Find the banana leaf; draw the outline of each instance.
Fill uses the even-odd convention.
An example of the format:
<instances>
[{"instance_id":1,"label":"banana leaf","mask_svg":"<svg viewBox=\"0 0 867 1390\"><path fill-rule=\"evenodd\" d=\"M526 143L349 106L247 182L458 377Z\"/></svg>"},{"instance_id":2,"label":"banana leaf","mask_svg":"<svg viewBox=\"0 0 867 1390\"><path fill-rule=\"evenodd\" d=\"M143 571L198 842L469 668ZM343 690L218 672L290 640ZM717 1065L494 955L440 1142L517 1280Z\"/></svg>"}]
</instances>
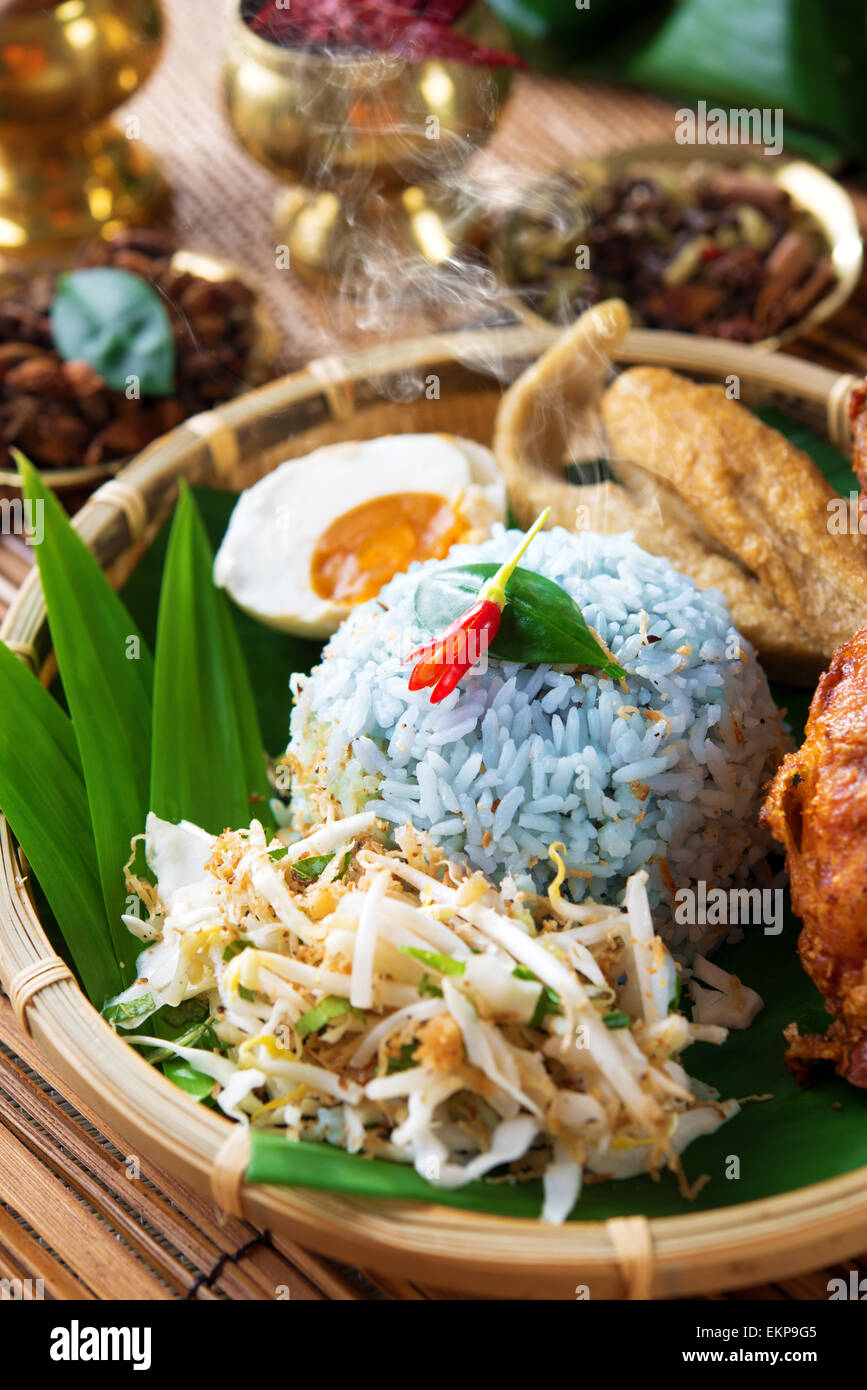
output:
<instances>
[{"instance_id":1,"label":"banana leaf","mask_svg":"<svg viewBox=\"0 0 867 1390\"><path fill-rule=\"evenodd\" d=\"M624 0L594 0L587 10L577 10L571 0L490 0L491 5L514 30L520 47L529 38L535 59L584 77L621 81L650 89L689 105L703 99L710 106L784 109L785 145L826 161L841 154L867 160L867 88L863 80L867 55L867 26L863 1L843 0L830 6L823 0L732 0L721 6L714 0L681 0L678 4L644 6L640 15Z\"/></svg>"},{"instance_id":2,"label":"banana leaf","mask_svg":"<svg viewBox=\"0 0 867 1390\"><path fill-rule=\"evenodd\" d=\"M664 14L668 7L667 0L609 0L584 0L584 7L576 0L487 0L488 5L509 28L519 41L566 43L570 49L579 51L589 42L599 41L631 22L651 14Z\"/></svg>"}]
</instances>

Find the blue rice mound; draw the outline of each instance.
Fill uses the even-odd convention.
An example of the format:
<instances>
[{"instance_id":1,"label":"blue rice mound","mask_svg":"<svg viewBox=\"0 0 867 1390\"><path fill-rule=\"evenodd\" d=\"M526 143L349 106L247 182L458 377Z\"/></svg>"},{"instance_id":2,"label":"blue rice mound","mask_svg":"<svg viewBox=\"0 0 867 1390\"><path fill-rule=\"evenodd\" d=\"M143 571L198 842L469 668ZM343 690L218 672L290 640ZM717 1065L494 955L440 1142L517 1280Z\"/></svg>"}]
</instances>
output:
<instances>
[{"instance_id":1,"label":"blue rice mound","mask_svg":"<svg viewBox=\"0 0 867 1390\"><path fill-rule=\"evenodd\" d=\"M413 603L418 582L440 562L416 564L352 614L328 644L310 677L293 677L295 700L287 758L293 777L291 813L299 829L335 811L347 815L367 808L394 827L412 822L452 856L499 880L508 875L525 892L545 892L553 874L548 846L563 842L572 899L617 900L629 873L648 867L652 902L671 906L673 891L702 879L715 886L744 881L769 844L755 824L761 791L786 746L781 721L754 651L733 627L722 595L698 589L666 561L643 552L624 536L575 535L559 528L538 535L521 563L565 587L627 675L627 689L598 673L491 660L486 671L471 672L441 705L431 705L428 691L409 692L405 653L432 635L418 623ZM453 548L445 564L505 560L519 537L500 528L483 544ZM700 937L705 929L683 927L668 934Z\"/></svg>"}]
</instances>

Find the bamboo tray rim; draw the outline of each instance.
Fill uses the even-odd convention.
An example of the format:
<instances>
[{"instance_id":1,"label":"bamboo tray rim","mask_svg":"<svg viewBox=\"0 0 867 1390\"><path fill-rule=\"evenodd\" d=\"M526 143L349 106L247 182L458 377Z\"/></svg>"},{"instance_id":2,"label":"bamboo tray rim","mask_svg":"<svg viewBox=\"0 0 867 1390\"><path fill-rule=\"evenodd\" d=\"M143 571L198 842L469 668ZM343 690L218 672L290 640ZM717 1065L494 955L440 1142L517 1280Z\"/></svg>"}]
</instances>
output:
<instances>
[{"instance_id":1,"label":"bamboo tray rim","mask_svg":"<svg viewBox=\"0 0 867 1390\"><path fill-rule=\"evenodd\" d=\"M646 1295L637 1294L633 1265L610 1222L589 1219L551 1228L532 1218L505 1217L388 1199L351 1198L303 1189L244 1185L243 1210L259 1226L281 1229L321 1252L371 1268L411 1275L468 1292L490 1293L492 1277L519 1297L562 1296L569 1283L593 1282L592 1297L686 1295L740 1286L842 1259L867 1246L867 1164L849 1173L764 1199L675 1216L625 1218L645 1227L650 1251ZM210 1193L215 1157L238 1125L198 1105L140 1058L102 1019L73 981L65 980L38 992L27 1007L27 1023L35 1040L61 1075L140 1150L204 1193ZM350 357L326 359L244 395L158 440L121 472L117 481L140 497L147 478L179 479L194 447L219 453L219 443L244 424L314 397L323 397L334 420L350 420L352 385L425 364L457 362L498 388L494 366L536 357L557 335L558 329L522 327L421 337ZM847 400L856 378L799 359L689 335L633 329L619 357L624 362L653 362L699 373L739 372L756 390L800 396L824 413L829 437L842 448L848 443ZM6 990L22 968L55 958L32 901L8 823L0 815L0 978ZM26 657L46 621L39 575L33 568L0 627L0 638ZM95 494L74 520L91 547L119 518L119 501ZM128 1107L125 1096L135 1093L136 1106Z\"/></svg>"}]
</instances>

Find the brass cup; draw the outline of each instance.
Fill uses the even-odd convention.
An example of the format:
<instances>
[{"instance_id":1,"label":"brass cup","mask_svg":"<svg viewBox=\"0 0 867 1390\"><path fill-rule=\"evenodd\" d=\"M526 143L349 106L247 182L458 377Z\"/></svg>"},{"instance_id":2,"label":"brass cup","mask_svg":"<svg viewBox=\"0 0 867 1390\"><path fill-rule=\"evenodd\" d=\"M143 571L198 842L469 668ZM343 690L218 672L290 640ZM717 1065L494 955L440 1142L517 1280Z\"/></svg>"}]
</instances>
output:
<instances>
[{"instance_id":1,"label":"brass cup","mask_svg":"<svg viewBox=\"0 0 867 1390\"><path fill-rule=\"evenodd\" d=\"M228 116L237 136L255 158L283 178L289 186L276 197L274 223L278 246L287 248L291 267L316 286L351 288L362 266L376 256L397 266L407 257L436 266L449 259L460 244L472 239L481 217L478 202L460 178L461 167L486 141L494 127L511 77L510 69L475 67L434 59L414 63L393 55L340 56L282 47L255 35L237 12L223 79Z\"/></svg>"},{"instance_id":2,"label":"brass cup","mask_svg":"<svg viewBox=\"0 0 867 1390\"><path fill-rule=\"evenodd\" d=\"M124 132L104 120L109 112L132 95L153 70L161 51L163 20L160 0L64 0L34 11L31 6L0 19L0 258L11 259L61 252L97 235L111 236L120 226L147 222L166 198L166 186L155 162L142 143L132 120Z\"/></svg>"}]
</instances>

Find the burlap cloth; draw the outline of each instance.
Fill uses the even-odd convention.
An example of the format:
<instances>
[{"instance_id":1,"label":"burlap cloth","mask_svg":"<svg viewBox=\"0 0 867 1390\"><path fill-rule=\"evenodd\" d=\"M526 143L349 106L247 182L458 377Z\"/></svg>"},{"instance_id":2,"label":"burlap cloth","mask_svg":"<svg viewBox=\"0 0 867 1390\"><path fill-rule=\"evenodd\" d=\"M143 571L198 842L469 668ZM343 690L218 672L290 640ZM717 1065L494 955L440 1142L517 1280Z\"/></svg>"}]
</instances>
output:
<instances>
[{"instance_id":1,"label":"burlap cloth","mask_svg":"<svg viewBox=\"0 0 867 1390\"><path fill-rule=\"evenodd\" d=\"M238 263L266 296L283 334L281 364L288 369L313 356L360 347L382 338L398 338L453 322L457 305L438 314L401 306L398 285L381 312L354 310L327 294L306 289L292 271L277 269L270 209L280 181L250 158L230 129L222 105L221 72L232 8L231 0L164 0L168 31L164 56L154 77L123 110L139 118L142 139L160 156L174 192L174 225L184 246L215 252ZM470 168L482 180L496 203L507 202L526 181L569 160L636 143L672 138L673 106L655 98L595 84L578 84L532 75L516 77L493 140ZM463 320L484 319L489 305L479 304L475 314L464 298Z\"/></svg>"}]
</instances>

